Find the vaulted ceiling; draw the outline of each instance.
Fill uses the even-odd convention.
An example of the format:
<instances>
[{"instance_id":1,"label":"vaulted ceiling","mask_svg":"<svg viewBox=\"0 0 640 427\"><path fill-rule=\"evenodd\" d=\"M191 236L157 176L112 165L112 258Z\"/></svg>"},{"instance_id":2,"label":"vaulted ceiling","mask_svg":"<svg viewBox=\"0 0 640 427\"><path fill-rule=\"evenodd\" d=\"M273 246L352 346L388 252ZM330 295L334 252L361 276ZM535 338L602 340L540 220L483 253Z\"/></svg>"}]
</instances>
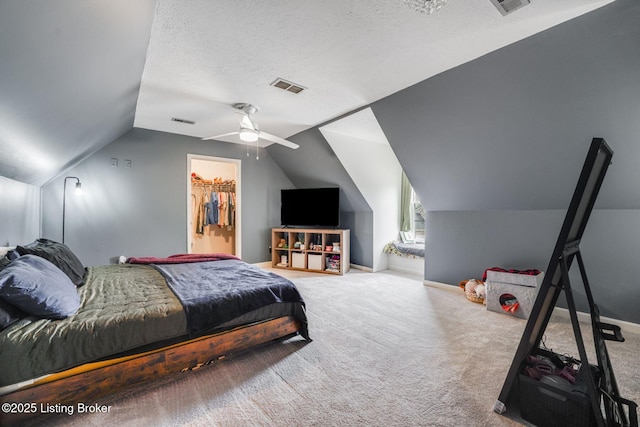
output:
<instances>
[{"instance_id":1,"label":"vaulted ceiling","mask_svg":"<svg viewBox=\"0 0 640 427\"><path fill-rule=\"evenodd\" d=\"M281 1L275 2L194 0L187 2L176 0L54 0L0 0L0 176L35 185L43 184L69 166L98 150L135 126L143 128L198 137L204 137L238 130L232 104L245 101L261 107L254 118L263 130L286 138L366 105L437 74L607 4L613 0L538 0L506 16L501 15L490 0L451 0L439 11L429 16L413 11L401 1L332 0L320 2ZM305 90L297 94L270 85L279 78L301 85Z\"/></svg>"}]
</instances>

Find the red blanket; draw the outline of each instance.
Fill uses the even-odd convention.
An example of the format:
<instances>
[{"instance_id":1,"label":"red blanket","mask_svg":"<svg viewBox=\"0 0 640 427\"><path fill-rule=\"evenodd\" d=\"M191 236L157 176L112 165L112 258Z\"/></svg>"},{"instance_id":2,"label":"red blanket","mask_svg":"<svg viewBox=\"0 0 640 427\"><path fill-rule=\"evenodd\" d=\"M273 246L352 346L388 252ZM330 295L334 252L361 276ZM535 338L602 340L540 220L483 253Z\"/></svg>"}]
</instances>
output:
<instances>
[{"instance_id":1,"label":"red blanket","mask_svg":"<svg viewBox=\"0 0 640 427\"><path fill-rule=\"evenodd\" d=\"M537 275L541 273L541 271L536 269L520 270L511 269L509 270L498 267L491 267L493 268L488 268L484 271L482 279L482 281L486 281L487 279L487 271L493 271L511 273L516 274L533 275Z\"/></svg>"},{"instance_id":2,"label":"red blanket","mask_svg":"<svg viewBox=\"0 0 640 427\"><path fill-rule=\"evenodd\" d=\"M212 253L208 254L175 254L165 258L151 257L132 257L127 259L127 263L136 264L172 264L187 263L211 261L215 261L229 259L234 259L239 260L239 258L231 254L219 253Z\"/></svg>"}]
</instances>

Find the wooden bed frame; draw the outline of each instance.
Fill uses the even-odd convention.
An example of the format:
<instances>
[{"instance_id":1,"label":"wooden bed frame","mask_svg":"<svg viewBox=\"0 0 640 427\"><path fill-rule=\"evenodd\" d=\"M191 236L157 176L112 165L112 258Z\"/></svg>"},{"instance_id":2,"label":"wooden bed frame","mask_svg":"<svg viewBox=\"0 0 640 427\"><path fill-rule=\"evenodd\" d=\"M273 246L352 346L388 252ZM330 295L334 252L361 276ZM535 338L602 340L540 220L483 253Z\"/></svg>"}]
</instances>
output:
<instances>
[{"instance_id":1,"label":"wooden bed frame","mask_svg":"<svg viewBox=\"0 0 640 427\"><path fill-rule=\"evenodd\" d=\"M79 403L94 404L96 400L116 393L129 387L149 382L170 374L186 371L203 365L213 360L275 340L293 336L301 330L301 323L290 315L249 325L190 341L186 343L149 352L109 365L40 384L35 384L0 397L0 404L4 404L0 413L0 425L11 425L20 420L42 416L40 412L41 405L75 405ZM26 412L24 407L12 404L35 404L29 408L35 408L35 412Z\"/></svg>"}]
</instances>

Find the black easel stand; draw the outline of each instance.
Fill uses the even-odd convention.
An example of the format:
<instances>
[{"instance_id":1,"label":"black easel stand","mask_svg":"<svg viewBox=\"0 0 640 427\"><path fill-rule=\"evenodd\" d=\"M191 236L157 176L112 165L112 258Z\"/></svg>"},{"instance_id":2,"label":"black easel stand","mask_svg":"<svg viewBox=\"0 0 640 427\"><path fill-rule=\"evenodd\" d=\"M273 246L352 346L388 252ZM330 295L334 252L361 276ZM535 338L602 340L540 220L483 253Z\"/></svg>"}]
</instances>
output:
<instances>
[{"instance_id":1,"label":"black easel stand","mask_svg":"<svg viewBox=\"0 0 640 427\"><path fill-rule=\"evenodd\" d=\"M598 426L638 426L637 413L637 407L635 403L621 397L619 391L606 346L605 340L624 342L620 327L615 325L600 322L599 310L593 299L579 247L579 242L572 242L565 247L560 263L562 277L560 285L565 294L582 366L590 366L588 360L578 320L576 308L571 289L569 275L569 267L571 258L576 256L589 306L598 370L600 377L598 382L592 369L584 369L585 375L585 381L595 421Z\"/></svg>"},{"instance_id":2,"label":"black easel stand","mask_svg":"<svg viewBox=\"0 0 640 427\"><path fill-rule=\"evenodd\" d=\"M526 421L542 426L559 426L638 427L637 404L620 396L605 342L605 340L624 342L619 326L600 322L599 310L593 298L580 251L579 244L613 153L602 138L594 138L587 156L556 245L529 319L494 410L499 413L519 421ZM561 292L565 293L574 334L580 358L575 391L543 384L524 375L523 371L528 357L540 355L558 360L559 356L539 347L554 307ZM597 365L591 365L588 360L570 282L569 271L573 258L577 258L582 280L588 301L597 360Z\"/></svg>"}]
</instances>

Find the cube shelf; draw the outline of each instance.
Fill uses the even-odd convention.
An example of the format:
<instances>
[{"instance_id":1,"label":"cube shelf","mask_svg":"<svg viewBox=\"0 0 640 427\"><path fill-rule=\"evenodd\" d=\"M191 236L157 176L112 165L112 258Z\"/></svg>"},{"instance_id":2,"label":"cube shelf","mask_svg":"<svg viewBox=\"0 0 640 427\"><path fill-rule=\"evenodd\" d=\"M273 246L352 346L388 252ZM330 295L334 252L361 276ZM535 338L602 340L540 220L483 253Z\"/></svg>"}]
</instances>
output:
<instances>
[{"instance_id":1,"label":"cube shelf","mask_svg":"<svg viewBox=\"0 0 640 427\"><path fill-rule=\"evenodd\" d=\"M349 271L350 266L349 229L311 229L289 228L272 228L272 267L279 268L327 273L332 274L344 274Z\"/></svg>"}]
</instances>

